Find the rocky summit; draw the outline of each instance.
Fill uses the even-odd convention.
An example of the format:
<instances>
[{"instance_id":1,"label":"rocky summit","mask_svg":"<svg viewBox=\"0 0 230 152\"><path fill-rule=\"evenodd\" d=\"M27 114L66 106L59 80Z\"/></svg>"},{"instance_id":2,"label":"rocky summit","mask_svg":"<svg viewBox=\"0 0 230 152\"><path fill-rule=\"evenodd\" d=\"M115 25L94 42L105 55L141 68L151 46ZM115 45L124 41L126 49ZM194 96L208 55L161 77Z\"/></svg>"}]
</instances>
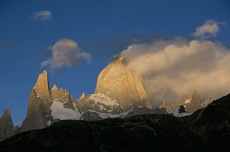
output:
<instances>
[{"instance_id":1,"label":"rocky summit","mask_svg":"<svg viewBox=\"0 0 230 152\"><path fill-rule=\"evenodd\" d=\"M102 70L98 77L97 83L95 91L95 94L99 94L97 93L103 94L116 101L123 110L123 111L127 111L132 109L132 108L140 106L143 107L143 106L152 109L152 106L149 101L148 97L142 84L140 80L136 74L128 68L126 59L121 56L117 56L114 61Z\"/></svg>"},{"instance_id":2,"label":"rocky summit","mask_svg":"<svg viewBox=\"0 0 230 152\"><path fill-rule=\"evenodd\" d=\"M173 112L174 114L174 111L178 111L179 107L182 106L185 108L185 112L192 113L202 108L202 102L200 97L197 91L192 91L191 93L183 95L182 96L175 104L168 104L167 106L165 102L162 102L161 106L159 107L164 108L170 113Z\"/></svg>"},{"instance_id":3,"label":"rocky summit","mask_svg":"<svg viewBox=\"0 0 230 152\"><path fill-rule=\"evenodd\" d=\"M1 118L0 119L0 141L4 139L13 135L14 135L15 131L14 129L14 125L11 117L10 111L7 109L6 109L3 114Z\"/></svg>"},{"instance_id":4,"label":"rocky summit","mask_svg":"<svg viewBox=\"0 0 230 152\"><path fill-rule=\"evenodd\" d=\"M54 103L59 102L63 107L68 108L74 111L75 110L73 104L74 100L66 90L62 89L59 90L55 84L52 89L51 91L50 88L48 76L48 75L47 71L43 71L38 77L37 81L31 92L29 100L29 103L26 117L24 120L20 129L21 132L30 130L35 129L39 129L44 128L48 126L53 122L54 118L52 115L52 111L51 108Z\"/></svg>"},{"instance_id":5,"label":"rocky summit","mask_svg":"<svg viewBox=\"0 0 230 152\"><path fill-rule=\"evenodd\" d=\"M187 95L183 95L177 102L177 105L182 105L184 106L186 111L189 112L194 112L199 109L202 108L201 105L201 99L197 91L193 91L193 92Z\"/></svg>"},{"instance_id":6,"label":"rocky summit","mask_svg":"<svg viewBox=\"0 0 230 152\"><path fill-rule=\"evenodd\" d=\"M149 113L149 109L152 113L156 113L159 111L151 108L153 107L150 102L143 86L138 76L134 72L129 69L127 65L127 61L121 56L117 56L114 61L113 61L101 71L98 77L95 93L85 96L83 93L79 100L76 104L76 108L82 113L82 118L85 120L99 120L105 118L124 117L128 116L128 113L132 111L133 114L138 114ZM137 111L133 112L134 108L140 108ZM161 112L165 113L165 111L161 111Z\"/></svg>"},{"instance_id":7,"label":"rocky summit","mask_svg":"<svg viewBox=\"0 0 230 152\"><path fill-rule=\"evenodd\" d=\"M175 117L171 115L159 114L153 114L133 116L126 118L105 119L100 121L82 121L64 120L53 124L49 127L42 129L20 133L1 142L0 143L0 152L17 151L79 151L106 152L104 151L115 152L119 151L124 152L162 152L175 151L198 152L215 152L219 151L224 152L229 152L230 150L229 142L230 136L230 94L229 94L219 99L214 101L210 105L203 109L197 111L190 116L184 117Z\"/></svg>"}]
</instances>

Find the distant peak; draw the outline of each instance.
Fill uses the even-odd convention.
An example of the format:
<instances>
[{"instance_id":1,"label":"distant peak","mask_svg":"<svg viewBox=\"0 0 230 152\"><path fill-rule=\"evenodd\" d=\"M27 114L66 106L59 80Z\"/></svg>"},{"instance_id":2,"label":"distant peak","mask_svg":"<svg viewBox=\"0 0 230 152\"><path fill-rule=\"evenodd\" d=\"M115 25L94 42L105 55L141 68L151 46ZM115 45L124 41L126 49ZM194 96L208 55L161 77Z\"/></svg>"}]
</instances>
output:
<instances>
[{"instance_id":1,"label":"distant peak","mask_svg":"<svg viewBox=\"0 0 230 152\"><path fill-rule=\"evenodd\" d=\"M52 88L52 90L58 90L58 88L55 83Z\"/></svg>"},{"instance_id":2,"label":"distant peak","mask_svg":"<svg viewBox=\"0 0 230 152\"><path fill-rule=\"evenodd\" d=\"M85 98L85 93L83 92L78 100L80 100L84 98Z\"/></svg>"},{"instance_id":3,"label":"distant peak","mask_svg":"<svg viewBox=\"0 0 230 152\"><path fill-rule=\"evenodd\" d=\"M6 117L11 116L10 111L9 109L6 109L3 114L4 117L8 116Z\"/></svg>"},{"instance_id":4,"label":"distant peak","mask_svg":"<svg viewBox=\"0 0 230 152\"><path fill-rule=\"evenodd\" d=\"M197 95L199 93L195 90L190 94L195 95Z\"/></svg>"}]
</instances>

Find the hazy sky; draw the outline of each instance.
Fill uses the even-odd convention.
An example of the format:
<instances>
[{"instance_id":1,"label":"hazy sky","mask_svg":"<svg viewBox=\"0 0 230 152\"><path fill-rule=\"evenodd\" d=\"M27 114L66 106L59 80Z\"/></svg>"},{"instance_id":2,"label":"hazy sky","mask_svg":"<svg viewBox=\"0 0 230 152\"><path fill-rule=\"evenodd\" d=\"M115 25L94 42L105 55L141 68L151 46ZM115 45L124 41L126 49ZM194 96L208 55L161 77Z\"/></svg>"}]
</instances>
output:
<instances>
[{"instance_id":1,"label":"hazy sky","mask_svg":"<svg viewBox=\"0 0 230 152\"><path fill-rule=\"evenodd\" d=\"M229 72L230 16L230 2L227 0L160 0L94 0L89 1L85 0L41 0L37 1L25 0L18 1L12 0L1 0L0 3L0 116L6 108L10 109L14 122L19 123L25 118L30 92L36 81L38 74L45 69L49 71L49 77L51 88L54 83L59 87L66 88L74 98L78 98L82 92L89 94L93 93L95 88L97 77L99 73L106 65L112 61L114 56L122 52L125 54L130 61L130 67L137 67L136 71L142 75L146 88L149 93L158 93L150 98L156 100L160 100L163 95L169 93L174 98L185 90L185 93L194 88L188 82L194 82L197 90L201 90L201 94L206 97L205 88L210 92L216 92L212 85L207 85L207 88L200 84L205 81L207 76L213 81L215 85L221 85L221 89L229 90L225 83L230 81L226 76ZM181 77L177 78L175 73L180 73ZM201 80L194 81L199 75ZM171 100L168 96L164 99ZM149 66L150 64L152 68L145 68ZM187 65L185 71L183 66ZM215 93L220 95L222 92ZM213 71L210 65L213 65ZM153 84L149 86L145 84ZM171 88L175 88L174 92ZM227 92L223 91L223 95ZM204 84L211 84L207 82ZM180 81L182 79L184 83Z\"/></svg>"}]
</instances>

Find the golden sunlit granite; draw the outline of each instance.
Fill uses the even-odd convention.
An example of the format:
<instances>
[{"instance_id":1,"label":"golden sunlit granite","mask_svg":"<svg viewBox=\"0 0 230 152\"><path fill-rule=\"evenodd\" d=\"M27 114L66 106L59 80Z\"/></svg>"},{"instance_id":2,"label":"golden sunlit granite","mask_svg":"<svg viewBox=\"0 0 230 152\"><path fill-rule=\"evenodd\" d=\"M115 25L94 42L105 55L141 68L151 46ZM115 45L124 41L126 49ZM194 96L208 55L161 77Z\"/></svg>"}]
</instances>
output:
<instances>
[{"instance_id":1,"label":"golden sunlit granite","mask_svg":"<svg viewBox=\"0 0 230 152\"><path fill-rule=\"evenodd\" d=\"M74 110L74 107L72 103L73 102L71 97L68 91L64 89L60 88L59 90L56 85L55 83L53 87L52 86L51 94L52 102L56 101L59 102L63 103L63 104L65 108L69 108Z\"/></svg>"},{"instance_id":2,"label":"golden sunlit granite","mask_svg":"<svg viewBox=\"0 0 230 152\"><path fill-rule=\"evenodd\" d=\"M83 92L79 98L78 100L80 101L81 99L85 98L85 93Z\"/></svg>"},{"instance_id":3,"label":"golden sunlit granite","mask_svg":"<svg viewBox=\"0 0 230 152\"><path fill-rule=\"evenodd\" d=\"M142 84L138 76L128 68L127 63L127 61L121 56L117 56L114 61L102 70L98 77L95 93L96 94L100 93L105 95L113 100L115 100L124 111L127 111L135 107L142 106L152 109L152 106L149 101L148 97Z\"/></svg>"},{"instance_id":4,"label":"golden sunlit granite","mask_svg":"<svg viewBox=\"0 0 230 152\"><path fill-rule=\"evenodd\" d=\"M40 74L39 75L37 81L34 87L34 89L39 96L40 94L40 96L43 100L50 101L51 97L50 92L50 87L48 79L48 74L46 70L45 70Z\"/></svg>"},{"instance_id":5,"label":"golden sunlit granite","mask_svg":"<svg viewBox=\"0 0 230 152\"><path fill-rule=\"evenodd\" d=\"M68 108L74 110L75 110L73 105L74 101L73 97L71 96L70 95L68 91L63 89L58 89L56 85L54 84L51 91L50 88L47 71L44 70L41 74L39 74L37 81L30 94L29 103L26 117L24 120L20 129L20 131L26 131L34 129L39 129L44 128L48 126L52 123L53 119L50 108L52 106L53 102L58 102L63 103L64 108Z\"/></svg>"}]
</instances>

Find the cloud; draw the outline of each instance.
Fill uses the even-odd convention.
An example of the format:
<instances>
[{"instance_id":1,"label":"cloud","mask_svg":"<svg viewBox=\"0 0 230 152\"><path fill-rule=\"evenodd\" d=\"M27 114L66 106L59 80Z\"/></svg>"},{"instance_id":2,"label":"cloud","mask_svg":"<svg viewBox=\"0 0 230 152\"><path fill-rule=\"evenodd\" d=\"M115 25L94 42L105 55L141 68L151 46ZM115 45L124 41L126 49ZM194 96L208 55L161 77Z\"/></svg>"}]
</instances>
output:
<instances>
[{"instance_id":1,"label":"cloud","mask_svg":"<svg viewBox=\"0 0 230 152\"><path fill-rule=\"evenodd\" d=\"M52 57L47 60L43 61L41 64L42 67L49 66L50 69L53 70L59 69L65 67L71 67L78 64L82 58L88 61L89 61L91 56L89 53L81 51L77 43L72 40L68 39L62 39L58 41L55 44L49 48L50 49L52 53Z\"/></svg>"},{"instance_id":2,"label":"cloud","mask_svg":"<svg viewBox=\"0 0 230 152\"><path fill-rule=\"evenodd\" d=\"M181 95L189 93L194 90L198 91L204 102L210 98L218 98L230 92L229 83L230 85L230 49L225 47L224 45L207 40L194 40L188 41L182 38L176 38L173 40L163 40L155 41L149 44L137 44L129 46L128 48L121 53L128 61L130 69L134 71L141 76L143 84L150 99L155 106L157 106L164 100L169 103L173 103L181 97Z\"/></svg>"},{"instance_id":3,"label":"cloud","mask_svg":"<svg viewBox=\"0 0 230 152\"><path fill-rule=\"evenodd\" d=\"M51 21L52 19L52 12L47 10L45 11L38 11L34 12L31 16L32 19L35 20L44 22L47 21Z\"/></svg>"},{"instance_id":4,"label":"cloud","mask_svg":"<svg viewBox=\"0 0 230 152\"><path fill-rule=\"evenodd\" d=\"M193 34L194 37L196 37L204 39L212 36L213 37L217 36L216 35L219 31L219 26L220 24L224 24L225 23L220 23L214 20L206 20L204 24L203 25L196 28L196 30Z\"/></svg>"}]
</instances>

